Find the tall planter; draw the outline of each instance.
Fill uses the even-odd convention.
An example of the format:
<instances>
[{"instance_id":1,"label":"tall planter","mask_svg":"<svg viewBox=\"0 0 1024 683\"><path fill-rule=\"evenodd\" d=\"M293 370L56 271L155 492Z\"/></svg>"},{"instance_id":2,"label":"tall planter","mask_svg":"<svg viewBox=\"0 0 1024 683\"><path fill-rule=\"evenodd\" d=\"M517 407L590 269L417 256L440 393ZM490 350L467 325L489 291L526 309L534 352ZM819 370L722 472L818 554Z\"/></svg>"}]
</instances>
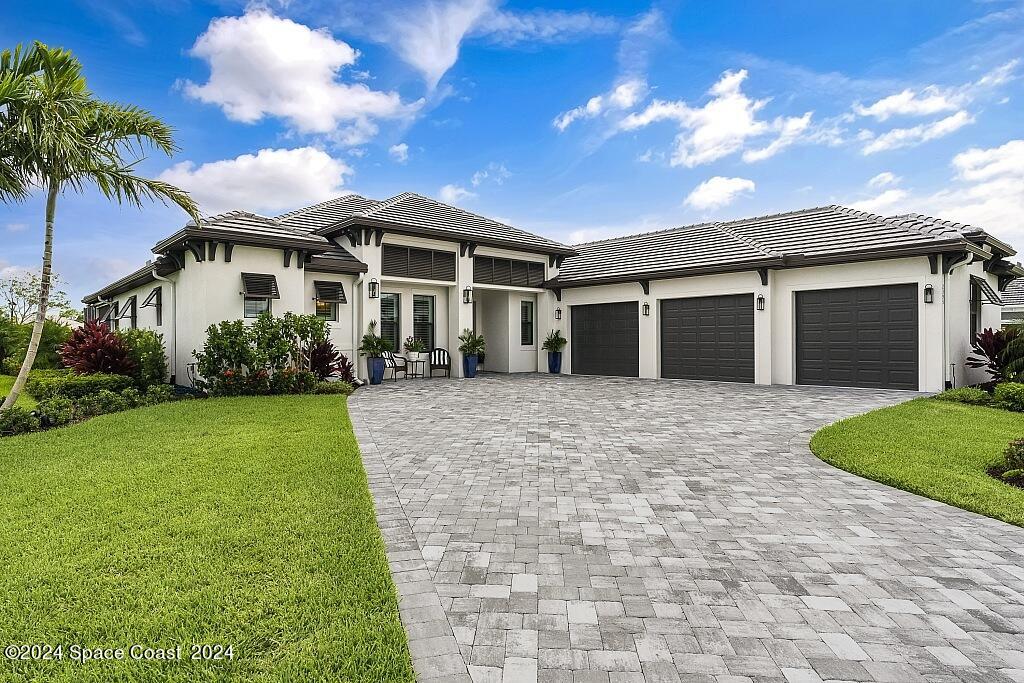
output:
<instances>
[{"instance_id":1,"label":"tall planter","mask_svg":"<svg viewBox=\"0 0 1024 683\"><path fill-rule=\"evenodd\" d=\"M385 370L385 366L384 359L380 357L371 357L367 359L370 384L373 385L378 385L382 383Z\"/></svg>"},{"instance_id":2,"label":"tall planter","mask_svg":"<svg viewBox=\"0 0 1024 683\"><path fill-rule=\"evenodd\" d=\"M479 357L475 354L463 356L463 364L464 376L471 379L477 375Z\"/></svg>"},{"instance_id":3,"label":"tall planter","mask_svg":"<svg viewBox=\"0 0 1024 683\"><path fill-rule=\"evenodd\" d=\"M558 374L561 372L562 352L558 351L548 351L548 369L550 374Z\"/></svg>"}]
</instances>

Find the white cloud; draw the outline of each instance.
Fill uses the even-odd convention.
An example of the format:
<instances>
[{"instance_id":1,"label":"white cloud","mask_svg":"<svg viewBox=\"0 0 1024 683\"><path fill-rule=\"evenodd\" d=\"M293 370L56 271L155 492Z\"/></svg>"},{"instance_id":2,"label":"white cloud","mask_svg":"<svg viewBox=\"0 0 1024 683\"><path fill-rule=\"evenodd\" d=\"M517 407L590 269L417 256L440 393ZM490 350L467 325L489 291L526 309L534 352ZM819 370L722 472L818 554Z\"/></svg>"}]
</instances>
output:
<instances>
[{"instance_id":1,"label":"white cloud","mask_svg":"<svg viewBox=\"0 0 1024 683\"><path fill-rule=\"evenodd\" d=\"M879 121L884 121L894 116L925 116L950 111L958 111L966 101L966 94L943 90L933 85L918 91L909 88L895 94L883 98L866 107L858 103L854 105L854 111L861 116L874 118Z\"/></svg>"},{"instance_id":2,"label":"white cloud","mask_svg":"<svg viewBox=\"0 0 1024 683\"><path fill-rule=\"evenodd\" d=\"M267 116L279 117L300 132L330 134L341 144L361 144L378 132L375 119L393 119L411 116L422 103L404 104L397 93L372 90L365 83L347 83L339 80L344 70L356 63L359 53L345 42L336 39L325 29L314 30L304 25L279 17L264 9L251 9L239 17L214 18L189 53L208 62L210 69L210 79L203 85L185 81L184 90L189 97L220 106L229 119L252 124Z\"/></svg>"},{"instance_id":3,"label":"white cloud","mask_svg":"<svg viewBox=\"0 0 1024 683\"><path fill-rule=\"evenodd\" d=\"M723 207L731 203L741 195L755 190L755 183L751 180L743 178L715 176L701 183L689 194L684 203L693 208L700 210L711 210Z\"/></svg>"},{"instance_id":4,"label":"white cloud","mask_svg":"<svg viewBox=\"0 0 1024 683\"><path fill-rule=\"evenodd\" d=\"M439 199L444 203L456 205L462 201L474 198L476 194L459 185L451 184L446 184L439 189Z\"/></svg>"},{"instance_id":5,"label":"white cloud","mask_svg":"<svg viewBox=\"0 0 1024 683\"><path fill-rule=\"evenodd\" d=\"M613 33L618 27L618 22L612 18L601 16L588 12L575 12L540 10L517 13L500 10L484 14L478 25L474 27L473 33L489 37L493 42L506 45L528 42L563 42L577 37Z\"/></svg>"},{"instance_id":6,"label":"white cloud","mask_svg":"<svg viewBox=\"0 0 1024 683\"><path fill-rule=\"evenodd\" d=\"M999 147L986 149L972 148L955 156L953 160L953 166L957 171L960 178L969 181L984 181L1002 177L1018 177L1024 179L1024 140L1013 140Z\"/></svg>"},{"instance_id":7,"label":"white cloud","mask_svg":"<svg viewBox=\"0 0 1024 683\"><path fill-rule=\"evenodd\" d=\"M5 229L7 232L14 233L25 231L29 227L27 223L19 222L13 222L5 224Z\"/></svg>"},{"instance_id":8,"label":"white cloud","mask_svg":"<svg viewBox=\"0 0 1024 683\"><path fill-rule=\"evenodd\" d=\"M896 208L902 205L904 201L909 195L908 191L898 188L894 188L883 191L876 196L850 204L851 208L872 213L883 214L888 214L893 213Z\"/></svg>"},{"instance_id":9,"label":"white cloud","mask_svg":"<svg viewBox=\"0 0 1024 683\"><path fill-rule=\"evenodd\" d=\"M471 178L471 184L476 188L487 179L498 185L502 185L512 174L503 163L491 162L485 168L475 172Z\"/></svg>"},{"instance_id":10,"label":"white cloud","mask_svg":"<svg viewBox=\"0 0 1024 683\"><path fill-rule=\"evenodd\" d=\"M233 209L272 213L285 209L326 200L345 193L343 188L346 177L354 172L348 165L311 146L292 149L262 149L256 155L244 154L235 158L205 163L198 166L188 160L174 165L159 175L159 179L172 183L190 192L205 213L211 214Z\"/></svg>"},{"instance_id":11,"label":"white cloud","mask_svg":"<svg viewBox=\"0 0 1024 683\"><path fill-rule=\"evenodd\" d=\"M620 123L621 130L634 130L656 122L668 120L677 123L680 129L669 164L691 167L710 162L741 150L749 140L774 132L777 137L765 147L748 151L745 161L755 161L769 157L797 141L810 125L811 113L796 117L779 117L770 123L757 118L757 113L767 105L768 99L753 100L741 91L741 85L748 75L746 70L725 72L717 83L709 90L710 100L701 107L692 107L683 101L653 100L644 110L627 115Z\"/></svg>"},{"instance_id":12,"label":"white cloud","mask_svg":"<svg viewBox=\"0 0 1024 683\"><path fill-rule=\"evenodd\" d=\"M885 171L887 172L882 172L873 177L866 183L869 188L882 188L893 185L899 184L902 179L898 176L891 172Z\"/></svg>"},{"instance_id":13,"label":"white cloud","mask_svg":"<svg viewBox=\"0 0 1024 683\"><path fill-rule=\"evenodd\" d=\"M866 131L862 131L866 143L862 149L862 153L866 155L916 145L951 134L961 128L974 122L974 117L965 111L959 111L949 116L932 122L906 128L896 128L876 136Z\"/></svg>"},{"instance_id":14,"label":"white cloud","mask_svg":"<svg viewBox=\"0 0 1024 683\"><path fill-rule=\"evenodd\" d=\"M389 147L389 154L396 162L404 164L408 159L408 152L409 148L407 143L399 143Z\"/></svg>"},{"instance_id":15,"label":"white cloud","mask_svg":"<svg viewBox=\"0 0 1024 683\"><path fill-rule=\"evenodd\" d=\"M552 123L560 132L564 132L573 122L583 119L592 118L609 111L631 109L646 97L648 90L646 81L641 78L631 78L613 87L609 92L592 97L584 104L559 114Z\"/></svg>"}]
</instances>

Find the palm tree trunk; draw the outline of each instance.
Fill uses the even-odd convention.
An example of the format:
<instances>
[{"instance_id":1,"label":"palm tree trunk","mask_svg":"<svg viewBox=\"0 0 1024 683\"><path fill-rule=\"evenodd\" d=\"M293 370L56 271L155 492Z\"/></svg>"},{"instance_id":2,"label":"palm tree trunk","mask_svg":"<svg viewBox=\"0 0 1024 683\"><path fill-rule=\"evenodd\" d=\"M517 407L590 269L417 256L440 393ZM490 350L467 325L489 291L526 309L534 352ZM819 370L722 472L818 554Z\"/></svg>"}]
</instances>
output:
<instances>
[{"instance_id":1,"label":"palm tree trunk","mask_svg":"<svg viewBox=\"0 0 1024 683\"><path fill-rule=\"evenodd\" d=\"M39 301L34 323L25 358L12 388L0 410L12 407L23 389L29 372L33 366L38 350L48 306L51 283L52 257L52 249L55 211L58 192L58 186L56 181L51 181L47 192L44 248Z\"/></svg>"}]
</instances>

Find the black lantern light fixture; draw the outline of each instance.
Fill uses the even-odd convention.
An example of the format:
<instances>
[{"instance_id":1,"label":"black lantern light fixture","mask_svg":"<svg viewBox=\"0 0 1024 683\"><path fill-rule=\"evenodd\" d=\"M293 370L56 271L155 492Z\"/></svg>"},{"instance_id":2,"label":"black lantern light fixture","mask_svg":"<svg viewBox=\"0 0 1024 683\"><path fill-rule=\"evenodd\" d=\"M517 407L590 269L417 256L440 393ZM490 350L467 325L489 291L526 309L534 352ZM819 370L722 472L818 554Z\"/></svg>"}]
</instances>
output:
<instances>
[{"instance_id":1,"label":"black lantern light fixture","mask_svg":"<svg viewBox=\"0 0 1024 683\"><path fill-rule=\"evenodd\" d=\"M379 298L380 291L379 283L375 278L371 278L368 284L368 297L371 299L375 299Z\"/></svg>"},{"instance_id":2,"label":"black lantern light fixture","mask_svg":"<svg viewBox=\"0 0 1024 683\"><path fill-rule=\"evenodd\" d=\"M473 298L472 296L473 292L472 287L466 287L463 291L463 303L469 304L473 302Z\"/></svg>"},{"instance_id":3,"label":"black lantern light fixture","mask_svg":"<svg viewBox=\"0 0 1024 683\"><path fill-rule=\"evenodd\" d=\"M561 320L562 316L562 312L561 308L556 308L555 311L555 319L557 320Z\"/></svg>"},{"instance_id":4,"label":"black lantern light fixture","mask_svg":"<svg viewBox=\"0 0 1024 683\"><path fill-rule=\"evenodd\" d=\"M644 302L642 309L643 316L645 316L645 317L650 315L650 305L648 302Z\"/></svg>"},{"instance_id":5,"label":"black lantern light fixture","mask_svg":"<svg viewBox=\"0 0 1024 683\"><path fill-rule=\"evenodd\" d=\"M934 303L934 290L932 285L926 284L923 291L924 303L929 304Z\"/></svg>"},{"instance_id":6,"label":"black lantern light fixture","mask_svg":"<svg viewBox=\"0 0 1024 683\"><path fill-rule=\"evenodd\" d=\"M758 294L756 301L756 309L759 311L765 311L765 298L762 294Z\"/></svg>"}]
</instances>

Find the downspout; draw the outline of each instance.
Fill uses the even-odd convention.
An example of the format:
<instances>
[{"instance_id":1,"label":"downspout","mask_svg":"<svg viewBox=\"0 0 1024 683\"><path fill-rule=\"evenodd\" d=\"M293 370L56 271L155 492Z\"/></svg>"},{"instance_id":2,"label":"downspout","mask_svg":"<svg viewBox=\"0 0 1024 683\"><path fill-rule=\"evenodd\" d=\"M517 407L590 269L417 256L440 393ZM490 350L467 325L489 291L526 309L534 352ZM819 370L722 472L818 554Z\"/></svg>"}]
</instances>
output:
<instances>
[{"instance_id":1,"label":"downspout","mask_svg":"<svg viewBox=\"0 0 1024 683\"><path fill-rule=\"evenodd\" d=\"M955 376L951 369L950 356L950 333L948 313L948 301L949 277L953 270L973 263L974 258L969 258L965 255L963 259L951 265L947 268L945 264L942 265L942 275L943 323L943 362L944 388L953 388L955 381Z\"/></svg>"},{"instance_id":2,"label":"downspout","mask_svg":"<svg viewBox=\"0 0 1024 683\"><path fill-rule=\"evenodd\" d=\"M171 340L173 351L171 378L173 384L176 379L176 364L178 353L176 332L177 330L177 316L176 289L174 281L158 274L156 268L153 268L152 273L155 280L168 283L170 289L172 309L171 322Z\"/></svg>"}]
</instances>

